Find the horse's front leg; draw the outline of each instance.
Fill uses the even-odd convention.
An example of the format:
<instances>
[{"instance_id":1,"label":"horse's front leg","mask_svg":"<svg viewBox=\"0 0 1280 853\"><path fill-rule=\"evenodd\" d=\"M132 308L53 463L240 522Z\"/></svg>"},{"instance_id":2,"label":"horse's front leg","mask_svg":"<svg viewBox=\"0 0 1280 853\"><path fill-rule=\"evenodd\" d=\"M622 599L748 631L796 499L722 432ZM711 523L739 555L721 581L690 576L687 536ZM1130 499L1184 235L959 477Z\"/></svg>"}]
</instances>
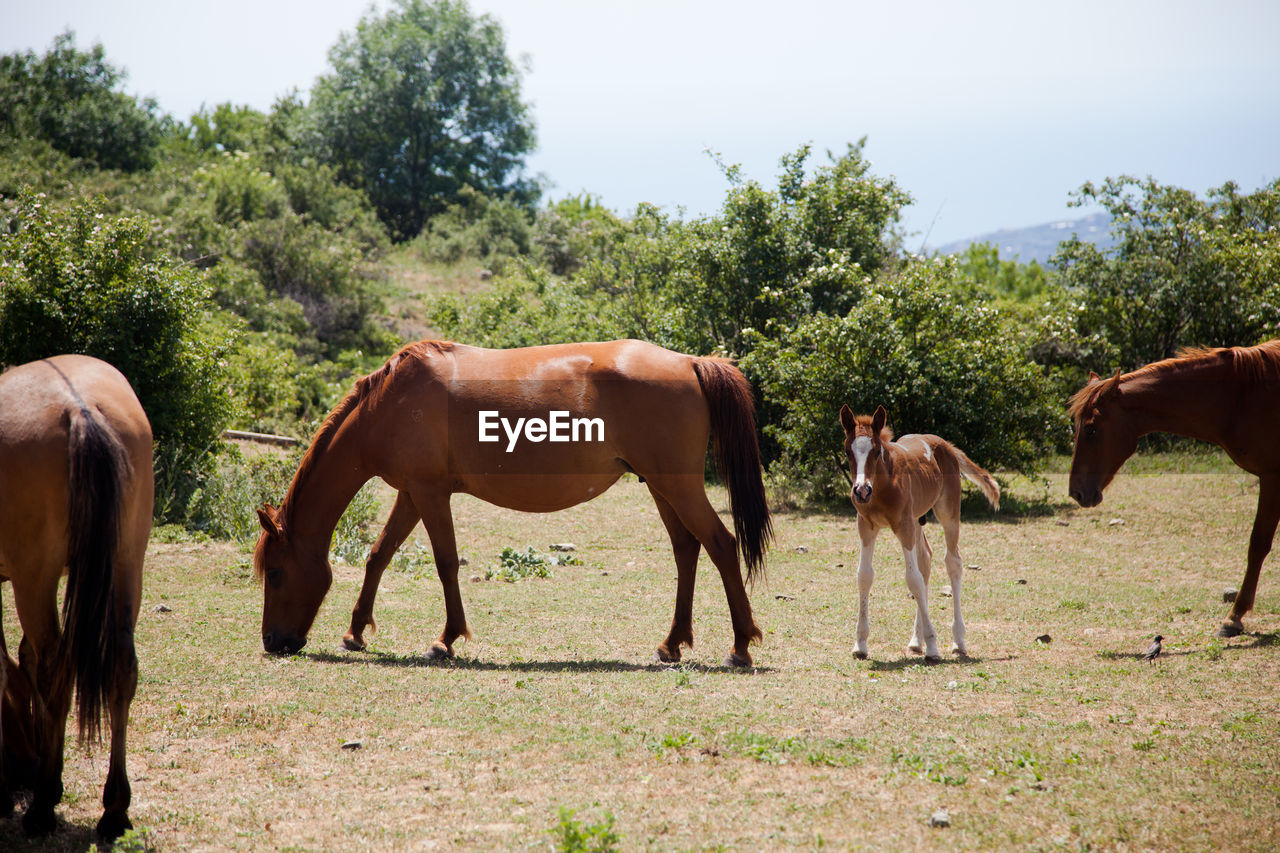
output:
<instances>
[{"instance_id":1,"label":"horse's front leg","mask_svg":"<svg viewBox=\"0 0 1280 853\"><path fill-rule=\"evenodd\" d=\"M923 525L916 528L917 538L917 566L923 578L926 590L930 581L933 555ZM921 641L922 629L919 612L917 608L917 614L914 620L912 637L908 647L913 652L920 653L922 649Z\"/></svg>"},{"instance_id":2,"label":"horse's front leg","mask_svg":"<svg viewBox=\"0 0 1280 853\"><path fill-rule=\"evenodd\" d=\"M928 613L928 589L926 580L920 569L920 563L925 545L920 542L920 530L914 518L909 518L895 530L903 549L905 565L905 578L906 584L916 603L916 630L910 650L918 653L921 649L920 644L923 640L923 649L926 659L933 661L940 660L941 656L938 651L936 633Z\"/></svg>"},{"instance_id":3,"label":"horse's front leg","mask_svg":"<svg viewBox=\"0 0 1280 853\"><path fill-rule=\"evenodd\" d=\"M353 651L363 651L366 646L363 634L366 627L372 627L376 633L376 623L373 616L374 601L382 575L398 549L409 536L419 520L419 513L406 491L400 491L397 496L386 525L371 549L366 565L362 587L353 611L349 629L342 639L346 648Z\"/></svg>"},{"instance_id":4,"label":"horse's front leg","mask_svg":"<svg viewBox=\"0 0 1280 853\"><path fill-rule=\"evenodd\" d=\"M1258 506L1250 539L1246 572L1231 612L1218 631L1220 637L1235 637L1243 632L1243 616L1251 610L1255 601L1256 589L1262 564L1271 549L1280 516L1280 478L1275 475L1265 475L1260 478L1260 488Z\"/></svg>"},{"instance_id":5,"label":"horse's front leg","mask_svg":"<svg viewBox=\"0 0 1280 853\"><path fill-rule=\"evenodd\" d=\"M856 635L855 657L859 659L868 658L869 618L869 598L874 579L873 556L877 532L876 528L859 516L858 527L860 542L860 553L858 574L859 598Z\"/></svg>"},{"instance_id":6,"label":"horse's front leg","mask_svg":"<svg viewBox=\"0 0 1280 853\"><path fill-rule=\"evenodd\" d=\"M431 542L438 575L441 582L446 610L446 622L439 639L433 643L428 652L430 658L453 657L453 644L459 637L470 638L471 633L467 625L458 583L459 564L449 492L417 488L412 495L414 504L422 514L422 519Z\"/></svg>"}]
</instances>

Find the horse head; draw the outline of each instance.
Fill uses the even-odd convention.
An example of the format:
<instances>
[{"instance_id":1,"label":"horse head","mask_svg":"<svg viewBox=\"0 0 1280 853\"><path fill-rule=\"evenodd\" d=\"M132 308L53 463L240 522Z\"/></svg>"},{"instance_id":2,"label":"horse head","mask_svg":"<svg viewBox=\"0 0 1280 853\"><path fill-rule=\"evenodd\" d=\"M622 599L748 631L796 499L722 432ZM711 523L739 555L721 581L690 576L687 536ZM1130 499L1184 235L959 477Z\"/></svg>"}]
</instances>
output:
<instances>
[{"instance_id":1,"label":"horse head","mask_svg":"<svg viewBox=\"0 0 1280 853\"><path fill-rule=\"evenodd\" d=\"M262 634L264 650L271 654L292 654L305 646L309 630L332 581L332 572L325 554L312 555L300 554L291 541L279 510L267 505L257 511L263 530L256 546L254 556L255 573L263 581L264 595Z\"/></svg>"},{"instance_id":2,"label":"horse head","mask_svg":"<svg viewBox=\"0 0 1280 853\"><path fill-rule=\"evenodd\" d=\"M1089 382L1073 396L1070 405L1075 434L1073 454L1069 477L1069 495L1083 507L1093 507L1101 503L1102 493L1123 463L1136 449L1138 436L1120 402L1120 383L1121 373L1118 369L1114 377L1104 380L1091 371Z\"/></svg>"},{"instance_id":3,"label":"horse head","mask_svg":"<svg viewBox=\"0 0 1280 853\"><path fill-rule=\"evenodd\" d=\"M840 414L841 424L845 432L844 449L847 456L853 483L852 498L855 504L865 504L872 499L874 474L883 457L885 442L892 439L885 427L887 416L883 406L878 406L873 416L855 416L848 405L843 405Z\"/></svg>"}]
</instances>

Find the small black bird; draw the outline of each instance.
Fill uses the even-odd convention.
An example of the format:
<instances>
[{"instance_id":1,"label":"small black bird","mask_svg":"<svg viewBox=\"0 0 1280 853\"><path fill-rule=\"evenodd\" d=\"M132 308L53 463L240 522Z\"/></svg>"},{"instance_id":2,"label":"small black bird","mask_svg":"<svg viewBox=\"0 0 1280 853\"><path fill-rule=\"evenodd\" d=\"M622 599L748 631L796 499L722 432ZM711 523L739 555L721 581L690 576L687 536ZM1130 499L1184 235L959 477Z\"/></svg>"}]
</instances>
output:
<instances>
[{"instance_id":1,"label":"small black bird","mask_svg":"<svg viewBox=\"0 0 1280 853\"><path fill-rule=\"evenodd\" d=\"M1143 656L1143 659L1150 662L1160 655L1162 651L1162 640L1164 639L1162 635L1155 635L1151 644L1146 652Z\"/></svg>"}]
</instances>

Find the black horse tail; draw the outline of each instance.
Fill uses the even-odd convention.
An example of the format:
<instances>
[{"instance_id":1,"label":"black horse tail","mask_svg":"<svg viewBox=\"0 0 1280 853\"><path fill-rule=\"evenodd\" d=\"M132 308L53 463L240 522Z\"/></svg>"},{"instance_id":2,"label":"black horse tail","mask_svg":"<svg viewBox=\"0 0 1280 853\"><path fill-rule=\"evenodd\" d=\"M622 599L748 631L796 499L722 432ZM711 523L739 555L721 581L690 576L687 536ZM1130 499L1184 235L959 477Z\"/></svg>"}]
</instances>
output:
<instances>
[{"instance_id":1,"label":"black horse tail","mask_svg":"<svg viewBox=\"0 0 1280 853\"><path fill-rule=\"evenodd\" d=\"M747 568L747 581L752 584L764 575L764 553L773 537L772 523L762 479L760 455L755 426L753 393L751 386L739 370L728 360L716 358L694 358L693 367L708 403L715 456L718 471L728 487L737 545Z\"/></svg>"},{"instance_id":2,"label":"black horse tail","mask_svg":"<svg viewBox=\"0 0 1280 853\"><path fill-rule=\"evenodd\" d=\"M84 405L70 417L68 459L68 577L62 611L63 634L59 650L59 679L74 677L80 741L101 737L101 717L111 675L123 650L119 634L122 616L115 603L115 557L120 536L121 508L124 487L130 468L127 452L119 437ZM66 688L65 680L58 687Z\"/></svg>"}]
</instances>

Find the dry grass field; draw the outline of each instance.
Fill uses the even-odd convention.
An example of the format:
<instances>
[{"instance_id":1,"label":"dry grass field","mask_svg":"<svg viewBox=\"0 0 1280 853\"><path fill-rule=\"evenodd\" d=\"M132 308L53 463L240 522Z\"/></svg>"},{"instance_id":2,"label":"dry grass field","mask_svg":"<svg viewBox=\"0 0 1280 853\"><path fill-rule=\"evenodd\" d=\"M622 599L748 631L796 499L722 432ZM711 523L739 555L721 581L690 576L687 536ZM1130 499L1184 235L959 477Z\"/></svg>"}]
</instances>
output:
<instances>
[{"instance_id":1,"label":"dry grass field","mask_svg":"<svg viewBox=\"0 0 1280 853\"><path fill-rule=\"evenodd\" d=\"M420 563L387 571L377 609L379 632L364 654L339 650L362 570L342 565L305 650L289 658L266 658L260 642L261 595L242 550L221 543L153 541L138 639L142 675L129 733L134 817L147 850L499 850L552 848L562 807L584 828L613 817L620 849L687 850L1274 850L1280 847L1280 568L1266 566L1247 635L1225 642L1212 636L1225 612L1221 589L1239 584L1257 483L1219 457L1157 456L1133 460L1093 511L1067 504L1061 469L1039 482L1013 481L1013 511L969 518L961 534L970 658L928 665L905 649L911 630L900 549L884 538L877 550L870 661L853 659L857 563L853 511L780 513L766 581L751 597L766 638L749 673L721 669L731 634L720 578L703 556L695 604L696 647L679 666L657 666L652 656L670 621L676 577L666 536L644 487L629 477L597 501L547 517L517 514L461 497L454 502L465 580L482 577L504 548L573 541L583 565L558 567L548 579L466 581L463 592L474 637L451 663L434 664L422 656L443 624L443 603L433 569ZM51 839L28 843L15 822L0 822L0 850L86 850L98 813L107 752L68 751L63 831ZM930 597L944 652L950 646L950 606L940 562ZM1165 654L1151 665L1139 658L1156 632L1165 635ZM7 595L4 619L14 648L16 624ZM929 826L938 809L949 811L950 827Z\"/></svg>"}]
</instances>

